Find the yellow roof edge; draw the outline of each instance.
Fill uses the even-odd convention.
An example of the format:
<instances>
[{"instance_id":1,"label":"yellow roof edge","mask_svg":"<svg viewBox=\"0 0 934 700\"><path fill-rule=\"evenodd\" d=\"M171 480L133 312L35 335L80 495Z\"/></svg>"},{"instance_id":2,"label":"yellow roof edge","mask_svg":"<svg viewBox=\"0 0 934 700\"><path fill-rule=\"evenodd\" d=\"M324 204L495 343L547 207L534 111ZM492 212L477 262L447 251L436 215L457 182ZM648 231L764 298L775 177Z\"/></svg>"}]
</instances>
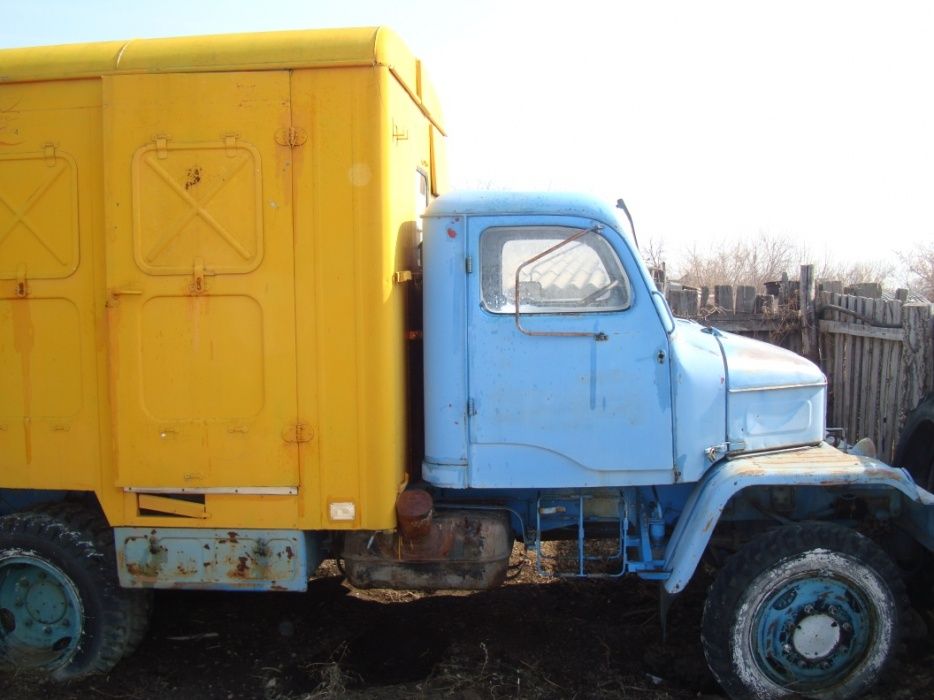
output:
<instances>
[{"instance_id":1,"label":"yellow roof edge","mask_svg":"<svg viewBox=\"0 0 934 700\"><path fill-rule=\"evenodd\" d=\"M7 83L81 79L121 74L269 70L371 66L386 65L425 113L440 130L440 114L431 114L421 97L416 60L399 36L388 27L363 27L344 29L316 29L115 41L6 49L0 49L0 84Z\"/></svg>"}]
</instances>

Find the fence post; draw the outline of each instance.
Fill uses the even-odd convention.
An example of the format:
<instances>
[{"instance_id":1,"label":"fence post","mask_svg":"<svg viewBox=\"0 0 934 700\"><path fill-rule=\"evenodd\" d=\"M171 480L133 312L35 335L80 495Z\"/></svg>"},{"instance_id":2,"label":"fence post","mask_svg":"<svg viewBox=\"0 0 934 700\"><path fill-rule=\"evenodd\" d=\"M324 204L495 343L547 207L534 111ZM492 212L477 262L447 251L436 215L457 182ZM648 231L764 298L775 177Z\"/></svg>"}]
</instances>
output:
<instances>
[{"instance_id":1,"label":"fence post","mask_svg":"<svg viewBox=\"0 0 934 700\"><path fill-rule=\"evenodd\" d=\"M905 330L905 339L902 354L902 372L903 390L900 394L903 398L898 417L899 433L905 417L920 401L926 393L931 390L932 376L932 362L934 362L934 350L932 350L931 323L931 305L920 303L910 303L902 306L902 325Z\"/></svg>"},{"instance_id":2,"label":"fence post","mask_svg":"<svg viewBox=\"0 0 934 700\"><path fill-rule=\"evenodd\" d=\"M818 358L818 350L817 343L818 337L815 314L815 292L814 265L801 265L799 281L799 309L801 326L802 348L802 354L809 359L816 362Z\"/></svg>"}]
</instances>

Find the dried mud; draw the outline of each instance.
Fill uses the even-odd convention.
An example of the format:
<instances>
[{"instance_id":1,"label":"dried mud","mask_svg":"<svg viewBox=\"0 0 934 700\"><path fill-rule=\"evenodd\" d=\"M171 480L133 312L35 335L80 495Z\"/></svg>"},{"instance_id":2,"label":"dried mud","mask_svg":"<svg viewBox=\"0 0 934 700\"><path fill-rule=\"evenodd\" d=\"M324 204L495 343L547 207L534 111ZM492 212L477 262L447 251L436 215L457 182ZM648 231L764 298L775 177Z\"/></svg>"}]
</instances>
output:
<instances>
[{"instance_id":1,"label":"dried mud","mask_svg":"<svg viewBox=\"0 0 934 700\"><path fill-rule=\"evenodd\" d=\"M149 635L134 655L124 660L108 675L66 685L37 684L29 679L0 675L0 697L27 700L109 698L152 700L169 698L295 700L317 698L636 698L640 699L718 697L722 694L708 671L698 636L704 592L710 580L701 573L669 611L667 640L662 637L656 586L633 578L593 581L541 580L527 569L500 589L469 594L445 592L430 594L389 591L356 591L346 586L337 572L314 580L306 594L265 594L156 592L156 611ZM892 700L930 697L934 689L934 637L930 636L905 644L893 669L869 698Z\"/></svg>"}]
</instances>

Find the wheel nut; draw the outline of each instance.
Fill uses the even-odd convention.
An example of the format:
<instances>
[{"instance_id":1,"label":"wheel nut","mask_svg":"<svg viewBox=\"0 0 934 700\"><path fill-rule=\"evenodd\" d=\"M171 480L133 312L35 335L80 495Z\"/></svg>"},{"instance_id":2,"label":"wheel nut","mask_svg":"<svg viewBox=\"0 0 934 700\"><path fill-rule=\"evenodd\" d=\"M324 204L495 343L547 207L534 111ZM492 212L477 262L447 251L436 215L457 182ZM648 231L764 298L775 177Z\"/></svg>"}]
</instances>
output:
<instances>
[{"instance_id":1,"label":"wheel nut","mask_svg":"<svg viewBox=\"0 0 934 700\"><path fill-rule=\"evenodd\" d=\"M47 635L51 635L52 631L52 629L50 626L46 626L45 628L44 626L43 632Z\"/></svg>"},{"instance_id":2,"label":"wheel nut","mask_svg":"<svg viewBox=\"0 0 934 700\"><path fill-rule=\"evenodd\" d=\"M814 613L814 607L811 605L806 605L804 608L804 612L809 615Z\"/></svg>"}]
</instances>

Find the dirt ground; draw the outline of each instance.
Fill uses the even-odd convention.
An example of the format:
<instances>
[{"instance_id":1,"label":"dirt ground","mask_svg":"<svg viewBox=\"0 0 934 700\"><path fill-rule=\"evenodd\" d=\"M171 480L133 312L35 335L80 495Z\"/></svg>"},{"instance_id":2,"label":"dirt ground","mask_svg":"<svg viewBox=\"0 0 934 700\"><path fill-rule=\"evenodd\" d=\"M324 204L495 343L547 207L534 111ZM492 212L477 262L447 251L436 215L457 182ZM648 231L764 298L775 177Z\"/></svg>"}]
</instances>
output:
<instances>
[{"instance_id":1,"label":"dirt ground","mask_svg":"<svg viewBox=\"0 0 934 700\"><path fill-rule=\"evenodd\" d=\"M538 579L527 566L517 578L497 590L470 594L357 591L346 586L336 571L312 582L307 594L274 594L157 592L151 632L135 654L118 665L109 675L67 685L36 684L28 679L0 675L0 697L27 700L110 698L149 700L173 698L293 700L317 698L642 698L714 698L722 695L706 667L699 639L701 609L708 580L700 574L669 612L668 639L662 639L656 586L636 579L580 581ZM890 700L931 697L934 692L934 635L905 645L893 670L869 698Z\"/></svg>"}]
</instances>

